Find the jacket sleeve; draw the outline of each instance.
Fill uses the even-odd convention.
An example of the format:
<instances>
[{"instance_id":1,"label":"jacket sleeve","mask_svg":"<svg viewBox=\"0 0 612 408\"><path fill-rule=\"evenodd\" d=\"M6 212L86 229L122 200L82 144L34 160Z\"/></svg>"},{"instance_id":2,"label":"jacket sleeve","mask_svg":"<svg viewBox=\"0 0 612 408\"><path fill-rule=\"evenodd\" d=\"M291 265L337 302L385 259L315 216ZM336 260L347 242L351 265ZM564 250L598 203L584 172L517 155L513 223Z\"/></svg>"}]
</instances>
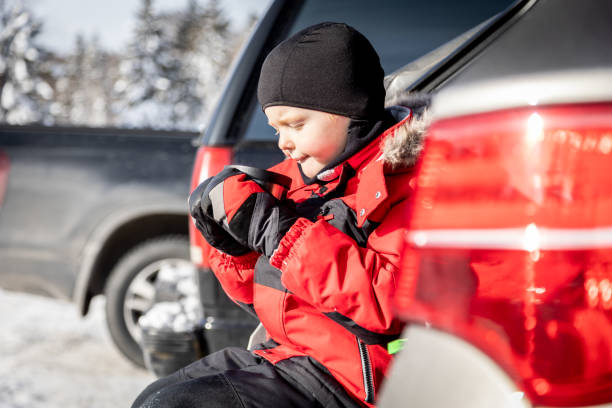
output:
<instances>
[{"instance_id":1,"label":"jacket sleeve","mask_svg":"<svg viewBox=\"0 0 612 408\"><path fill-rule=\"evenodd\" d=\"M248 305L253 305L253 290L254 268L257 261L260 255L255 252L250 252L244 255L238 256L232 256L217 250L213 249L209 257L211 268L227 295L236 302Z\"/></svg>"},{"instance_id":2,"label":"jacket sleeve","mask_svg":"<svg viewBox=\"0 0 612 408\"><path fill-rule=\"evenodd\" d=\"M391 208L380 225L370 235L365 248L358 245L352 238L321 219L314 222L301 218L296 222L282 240L278 249L271 259L271 264L282 271L282 283L291 292L312 304L319 310L348 328L352 327L372 333L397 334L401 329L401 325L394 317L392 306L392 295L395 289L400 254L404 245L407 230L408 216L408 203L401 201Z\"/></svg>"}]
</instances>

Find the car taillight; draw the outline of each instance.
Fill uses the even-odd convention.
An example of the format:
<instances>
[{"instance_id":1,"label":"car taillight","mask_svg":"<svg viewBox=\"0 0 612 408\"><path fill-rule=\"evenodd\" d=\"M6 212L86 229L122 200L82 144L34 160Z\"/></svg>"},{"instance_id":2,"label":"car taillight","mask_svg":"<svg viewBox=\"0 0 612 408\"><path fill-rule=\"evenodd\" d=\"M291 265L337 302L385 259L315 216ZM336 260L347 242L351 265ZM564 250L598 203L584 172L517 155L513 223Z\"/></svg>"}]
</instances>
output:
<instances>
[{"instance_id":1,"label":"car taillight","mask_svg":"<svg viewBox=\"0 0 612 408\"><path fill-rule=\"evenodd\" d=\"M440 120L431 126L417 175L409 240L396 296L398 314L407 321L426 323L460 336L478 347L498 362L535 404L570 406L596 404L612 401L612 176L612 103L532 107Z\"/></svg>"},{"instance_id":2,"label":"car taillight","mask_svg":"<svg viewBox=\"0 0 612 408\"><path fill-rule=\"evenodd\" d=\"M231 164L232 156L232 149L228 147L213 147L201 146L197 152L191 180L191 187L190 191L192 191L203 181L221 171L225 165ZM191 260L196 266L203 267L209 267L208 254L211 248L202 236L196 229L192 219L190 218L189 226L190 246Z\"/></svg>"},{"instance_id":3,"label":"car taillight","mask_svg":"<svg viewBox=\"0 0 612 408\"><path fill-rule=\"evenodd\" d=\"M10 166L10 162L8 156L2 151L0 151L0 206L2 205L7 184L8 173Z\"/></svg>"}]
</instances>

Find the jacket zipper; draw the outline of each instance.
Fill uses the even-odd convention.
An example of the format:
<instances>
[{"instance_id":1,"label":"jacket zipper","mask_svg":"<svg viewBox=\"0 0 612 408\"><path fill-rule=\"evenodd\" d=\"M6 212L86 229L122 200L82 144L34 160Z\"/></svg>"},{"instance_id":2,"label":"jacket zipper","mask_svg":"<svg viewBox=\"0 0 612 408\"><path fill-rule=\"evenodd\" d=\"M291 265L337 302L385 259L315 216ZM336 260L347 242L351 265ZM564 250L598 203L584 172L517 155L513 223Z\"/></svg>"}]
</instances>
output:
<instances>
[{"instance_id":1,"label":"jacket zipper","mask_svg":"<svg viewBox=\"0 0 612 408\"><path fill-rule=\"evenodd\" d=\"M364 401L368 403L374 403L374 390L373 375L372 366L367 345L357 338L357 340L360 356L362 368L363 380L365 392L365 397Z\"/></svg>"}]
</instances>

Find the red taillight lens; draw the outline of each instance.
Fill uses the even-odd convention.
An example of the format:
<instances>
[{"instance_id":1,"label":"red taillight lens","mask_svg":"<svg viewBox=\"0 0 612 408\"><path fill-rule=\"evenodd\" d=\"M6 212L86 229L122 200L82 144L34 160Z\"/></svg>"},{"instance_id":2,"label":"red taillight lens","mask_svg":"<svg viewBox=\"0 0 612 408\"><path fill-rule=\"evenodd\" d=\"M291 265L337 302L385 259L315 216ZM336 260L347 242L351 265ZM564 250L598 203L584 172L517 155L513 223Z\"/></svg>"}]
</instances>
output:
<instances>
[{"instance_id":1,"label":"red taillight lens","mask_svg":"<svg viewBox=\"0 0 612 408\"><path fill-rule=\"evenodd\" d=\"M2 205L8 177L8 173L10 165L9 159L7 155L2 151L0 151L0 206Z\"/></svg>"},{"instance_id":2,"label":"red taillight lens","mask_svg":"<svg viewBox=\"0 0 612 408\"><path fill-rule=\"evenodd\" d=\"M221 171L225 165L231 164L232 156L232 150L228 147L209 147L203 146L198 149L194 165L191 181L191 192L199 185L199 183ZM196 266L203 267L209 267L208 254L211 248L202 236L197 230L193 222L190 217L189 230L191 254L191 260Z\"/></svg>"},{"instance_id":3,"label":"red taillight lens","mask_svg":"<svg viewBox=\"0 0 612 408\"><path fill-rule=\"evenodd\" d=\"M533 108L490 113L438 121L431 127L417 177L410 236L396 298L397 310L405 320L426 322L465 338L486 352L510 374L536 405L572 406L612 402L612 180L612 104L588 105Z\"/></svg>"}]
</instances>

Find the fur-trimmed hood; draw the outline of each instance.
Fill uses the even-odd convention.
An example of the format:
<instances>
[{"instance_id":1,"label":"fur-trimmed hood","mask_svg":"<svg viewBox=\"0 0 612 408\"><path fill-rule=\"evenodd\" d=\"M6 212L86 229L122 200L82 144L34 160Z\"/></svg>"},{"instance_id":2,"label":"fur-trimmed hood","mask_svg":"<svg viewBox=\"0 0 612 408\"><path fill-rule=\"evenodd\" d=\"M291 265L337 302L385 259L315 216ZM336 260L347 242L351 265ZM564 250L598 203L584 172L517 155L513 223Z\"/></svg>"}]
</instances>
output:
<instances>
[{"instance_id":1,"label":"fur-trimmed hood","mask_svg":"<svg viewBox=\"0 0 612 408\"><path fill-rule=\"evenodd\" d=\"M413 116L411 120L407 121L383 140L382 151L382 160L393 169L413 166L418 159L423 148L424 138L425 133L431 121L431 117L428 108L430 101L430 96L421 94L405 94L391 100L387 109L398 121L404 118L411 111Z\"/></svg>"}]
</instances>

